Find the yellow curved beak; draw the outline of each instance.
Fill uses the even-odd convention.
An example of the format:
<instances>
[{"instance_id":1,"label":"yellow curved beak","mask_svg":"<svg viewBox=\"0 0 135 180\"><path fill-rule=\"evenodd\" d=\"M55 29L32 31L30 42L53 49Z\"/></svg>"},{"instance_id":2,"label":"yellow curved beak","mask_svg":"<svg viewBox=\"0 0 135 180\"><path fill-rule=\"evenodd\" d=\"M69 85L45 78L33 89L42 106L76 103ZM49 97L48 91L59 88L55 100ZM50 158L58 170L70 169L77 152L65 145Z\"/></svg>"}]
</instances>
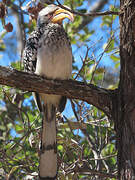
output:
<instances>
[{"instance_id":1,"label":"yellow curved beak","mask_svg":"<svg viewBox=\"0 0 135 180\"><path fill-rule=\"evenodd\" d=\"M55 11L51 20L53 23L57 23L61 24L64 19L67 18L72 21L71 22L75 21L74 20L74 15L70 12L64 9L60 8Z\"/></svg>"}]
</instances>

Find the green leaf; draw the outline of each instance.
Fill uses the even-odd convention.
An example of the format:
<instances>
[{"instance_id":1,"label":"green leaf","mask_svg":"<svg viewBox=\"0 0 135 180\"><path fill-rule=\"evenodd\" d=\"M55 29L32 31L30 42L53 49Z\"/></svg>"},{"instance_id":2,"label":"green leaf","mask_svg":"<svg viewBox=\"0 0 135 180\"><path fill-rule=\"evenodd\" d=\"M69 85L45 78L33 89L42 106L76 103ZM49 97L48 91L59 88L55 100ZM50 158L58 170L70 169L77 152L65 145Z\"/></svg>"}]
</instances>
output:
<instances>
[{"instance_id":1,"label":"green leaf","mask_svg":"<svg viewBox=\"0 0 135 180\"><path fill-rule=\"evenodd\" d=\"M22 134L20 133L24 132L24 128L20 125L16 124L18 125L15 125L15 129L17 133Z\"/></svg>"},{"instance_id":2,"label":"green leaf","mask_svg":"<svg viewBox=\"0 0 135 180\"><path fill-rule=\"evenodd\" d=\"M111 55L110 58L115 62L120 61L120 57L119 57L115 55Z\"/></svg>"}]
</instances>

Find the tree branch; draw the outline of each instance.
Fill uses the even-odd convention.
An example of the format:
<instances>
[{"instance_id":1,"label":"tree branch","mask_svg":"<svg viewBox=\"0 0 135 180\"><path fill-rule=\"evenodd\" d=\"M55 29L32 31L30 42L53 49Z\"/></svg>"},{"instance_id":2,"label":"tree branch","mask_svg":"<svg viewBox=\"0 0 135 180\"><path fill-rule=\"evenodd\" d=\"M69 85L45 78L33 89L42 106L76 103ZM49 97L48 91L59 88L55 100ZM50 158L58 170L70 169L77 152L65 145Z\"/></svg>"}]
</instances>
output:
<instances>
[{"instance_id":1,"label":"tree branch","mask_svg":"<svg viewBox=\"0 0 135 180\"><path fill-rule=\"evenodd\" d=\"M102 88L100 88L91 84L87 84L85 83L72 80L50 80L45 78L38 75L28 73L19 71L9 68L0 66L0 84L18 88L22 90L26 90L35 92L51 94L62 95L72 99L79 99L87 102L88 103L93 105L105 112L108 116L110 116L112 109L112 103L115 95L115 91L111 90L107 90Z\"/></svg>"},{"instance_id":2,"label":"tree branch","mask_svg":"<svg viewBox=\"0 0 135 180\"><path fill-rule=\"evenodd\" d=\"M95 11L96 8L90 12L86 13L81 13L78 11L72 10L64 6L57 0L56 0L59 6L66 10L67 10L73 13L74 14L86 17L91 16L89 17L94 16L94 17L97 16L114 15L119 15L119 12L114 11L110 11L98 12Z\"/></svg>"}]
</instances>

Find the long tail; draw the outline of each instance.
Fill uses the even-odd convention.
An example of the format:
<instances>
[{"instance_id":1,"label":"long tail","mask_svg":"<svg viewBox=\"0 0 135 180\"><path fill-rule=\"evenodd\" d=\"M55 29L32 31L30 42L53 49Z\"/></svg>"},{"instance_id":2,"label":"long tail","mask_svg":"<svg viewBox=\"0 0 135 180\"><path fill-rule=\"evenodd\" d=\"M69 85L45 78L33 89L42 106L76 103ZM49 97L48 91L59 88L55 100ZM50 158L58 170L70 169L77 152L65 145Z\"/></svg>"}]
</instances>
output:
<instances>
[{"instance_id":1,"label":"long tail","mask_svg":"<svg viewBox=\"0 0 135 180\"><path fill-rule=\"evenodd\" d=\"M56 107L52 104L46 104L44 107L44 115L42 129L41 149L40 153L40 157L39 174L40 180L55 180L57 175L57 150L56 133Z\"/></svg>"}]
</instances>

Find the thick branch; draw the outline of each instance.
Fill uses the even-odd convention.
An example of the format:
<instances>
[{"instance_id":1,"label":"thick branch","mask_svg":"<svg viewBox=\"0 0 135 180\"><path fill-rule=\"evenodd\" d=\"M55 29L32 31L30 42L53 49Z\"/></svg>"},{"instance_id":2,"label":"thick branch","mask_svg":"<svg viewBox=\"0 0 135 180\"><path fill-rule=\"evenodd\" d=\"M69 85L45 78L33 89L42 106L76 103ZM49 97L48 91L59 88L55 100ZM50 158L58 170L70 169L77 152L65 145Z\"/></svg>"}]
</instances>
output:
<instances>
[{"instance_id":1,"label":"thick branch","mask_svg":"<svg viewBox=\"0 0 135 180\"><path fill-rule=\"evenodd\" d=\"M107 90L102 88L100 88L91 84L84 84L86 83L70 80L49 80L43 77L33 74L31 74L4 67L0 66L0 84L18 88L22 90L34 91L35 92L51 94L63 95L73 99L79 99L87 102L88 103L93 105L105 112L108 116L110 116L112 108L112 100L114 95L114 91Z\"/></svg>"}]
</instances>

